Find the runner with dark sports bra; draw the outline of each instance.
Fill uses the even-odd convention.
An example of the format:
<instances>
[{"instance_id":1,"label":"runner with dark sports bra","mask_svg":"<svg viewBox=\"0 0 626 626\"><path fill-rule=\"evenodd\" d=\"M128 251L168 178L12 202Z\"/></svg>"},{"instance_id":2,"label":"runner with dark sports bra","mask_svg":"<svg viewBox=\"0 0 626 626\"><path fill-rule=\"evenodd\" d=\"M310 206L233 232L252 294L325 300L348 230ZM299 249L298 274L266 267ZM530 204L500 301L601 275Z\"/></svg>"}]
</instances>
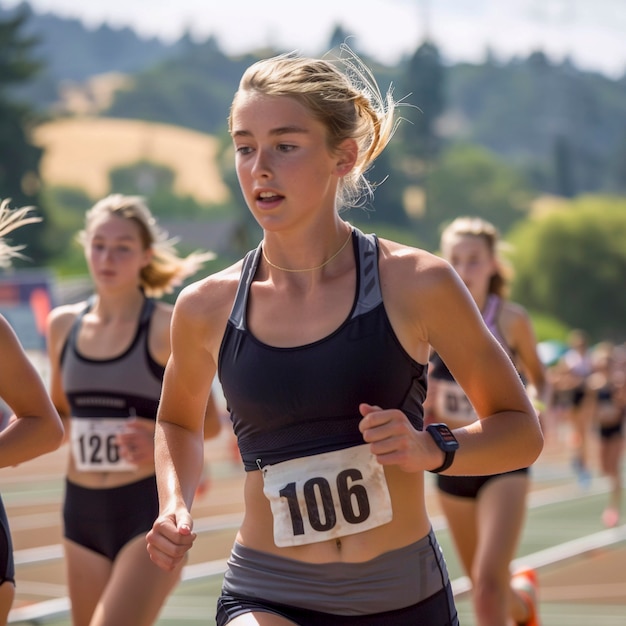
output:
<instances>
[{"instance_id":1,"label":"runner with dark sports bra","mask_svg":"<svg viewBox=\"0 0 626 626\"><path fill-rule=\"evenodd\" d=\"M382 467L373 461L358 427L362 416L355 409L361 401L381 406L395 406L403 411L414 428L422 431L426 368L415 361L402 349L385 314L377 269L378 250L377 239L354 229L349 246L356 256L357 294L348 319L331 335L307 345L281 349L261 343L246 326L251 284L262 255L261 246L245 258L241 274L242 278L221 347L218 370L246 471L261 470L274 516L274 540L277 545L294 546L341 538L389 523L392 513L388 492L374 487L383 484ZM398 550L367 563L345 564L336 572L336 564L299 565L235 544L218 607L218 625L260 606L250 599L262 594L261 609L294 619L300 624L334 624L331 614L347 612L341 623L356 624L412 623L438 623L444 614L450 624L455 613L445 564L433 533L412 545L409 553ZM346 501L337 510L323 497L320 503L312 494L316 488L329 493L336 482L339 499L345 490ZM357 473L364 481L357 489L368 488L366 505L365 492L351 492ZM306 514L299 510L297 491L304 489ZM297 412L293 409L294 388L300 387ZM261 569L265 571L262 589L256 573ZM357 596L360 614L351 616ZM276 388L272 380L283 380L284 384ZM287 471L291 487L283 485ZM339 476L347 472L344 485ZM372 381L365 390L363 380ZM271 397L262 398L271 389ZM306 497L311 485L311 498Z\"/></svg>"},{"instance_id":2,"label":"runner with dark sports bra","mask_svg":"<svg viewBox=\"0 0 626 626\"><path fill-rule=\"evenodd\" d=\"M424 471L477 474L516 469L530 464L543 447L539 423L512 364L483 324L472 300L449 265L430 253L359 232L339 216L338 209L357 203L366 182L363 175L390 139L396 124L394 98L383 95L358 57L345 48L338 62L285 55L257 62L245 72L233 102L229 122L239 183L249 209L263 230L262 243L238 263L183 289L175 305L172 326L172 355L167 365L155 432L160 514L147 537L151 559L166 571L177 568L195 539L190 511L200 467L201 414L214 374L218 371L246 472L244 488L245 515L234 543L217 608L217 626L262 623L266 626L357 626L459 625L446 566L425 508ZM431 343L442 354L477 406L482 427L451 432L444 424L422 428L426 370Z\"/></svg>"},{"instance_id":3,"label":"runner with dark sports bra","mask_svg":"<svg viewBox=\"0 0 626 626\"><path fill-rule=\"evenodd\" d=\"M51 367L51 396L66 424L70 446L63 511L65 557L73 626L150 626L157 618L162 605L179 580L181 566L168 574L153 566L145 549L145 535L159 512L154 463L154 429L165 364L170 354L170 325L172 305L154 300L199 268L206 255L194 254L180 259L140 197L111 195L98 202L87 212L85 230L80 233L96 294L87 301L58 307L49 315L48 345ZM206 435L217 434L218 422L213 400L206 401Z\"/></svg>"},{"instance_id":4,"label":"runner with dark sports bra","mask_svg":"<svg viewBox=\"0 0 626 626\"><path fill-rule=\"evenodd\" d=\"M138 466L121 453L117 440L129 424L142 420L155 421L164 369L150 354L149 345L150 322L155 310L155 301L146 298L142 306L136 332L128 348L120 354L109 358L94 359L81 354L77 342L83 321L93 308L93 298L76 317L60 356L62 380L71 413L71 448L74 465L79 472L134 472ZM134 538L145 533L159 513L155 477L153 473L134 482L108 488L94 489L66 479L66 490L64 502L64 535L67 539L114 561L122 548ZM134 510L136 514L129 517L129 512Z\"/></svg>"},{"instance_id":5,"label":"runner with dark sports bra","mask_svg":"<svg viewBox=\"0 0 626 626\"><path fill-rule=\"evenodd\" d=\"M436 405L433 409L432 420L456 425L461 422L465 425L475 421L476 415L470 403L462 389L454 379L442 359L436 353L431 356L429 368L430 379L437 391L436 396ZM476 499L480 491L487 483L500 477L512 474L528 474L529 467L525 467L502 474L491 474L483 476L455 476L437 475L437 485L439 490L453 496ZM507 344L498 327L498 317L504 303L500 297L494 294L489 294L482 316L487 327L498 340L512 360L515 361L515 355L513 351Z\"/></svg>"},{"instance_id":6,"label":"runner with dark sports bra","mask_svg":"<svg viewBox=\"0 0 626 626\"><path fill-rule=\"evenodd\" d=\"M606 527L611 528L619 524L621 515L623 486L622 473L624 438L624 422L626 418L626 353L609 342L602 342L594 346L591 355L593 373L587 378L587 384L593 399L592 413L594 426L599 436L599 456L601 472L610 480L609 500L602 514L602 522Z\"/></svg>"},{"instance_id":7,"label":"runner with dark sports bra","mask_svg":"<svg viewBox=\"0 0 626 626\"><path fill-rule=\"evenodd\" d=\"M565 417L571 426L572 467L579 483L583 487L587 487L591 479L591 473L589 467L589 445L592 423L592 413L593 395L588 388L588 379L592 372L591 354L589 348L589 340L586 332L580 329L576 329L570 332L568 339L569 348L561 358L557 368L559 388L567 392L567 400L565 412Z\"/></svg>"},{"instance_id":8,"label":"runner with dark sports bra","mask_svg":"<svg viewBox=\"0 0 626 626\"><path fill-rule=\"evenodd\" d=\"M527 569L516 572L512 578L509 573L509 563L513 560L523 525L529 481L529 467L479 476L437 475L439 498L463 567L472 581L474 607L478 624L507 623L511 618L516 624L539 625L536 592L536 572ZM535 335L524 308L505 299L509 274L498 253L499 234L493 225L479 218L463 217L455 220L442 232L441 252L459 274L481 311L485 325L503 348L511 362L517 364L523 378L529 381L531 394L539 399L546 395L546 381L544 369L537 353ZM473 406L439 354L431 355L427 409L429 421L443 421L456 428L468 426L477 419Z\"/></svg>"}]
</instances>

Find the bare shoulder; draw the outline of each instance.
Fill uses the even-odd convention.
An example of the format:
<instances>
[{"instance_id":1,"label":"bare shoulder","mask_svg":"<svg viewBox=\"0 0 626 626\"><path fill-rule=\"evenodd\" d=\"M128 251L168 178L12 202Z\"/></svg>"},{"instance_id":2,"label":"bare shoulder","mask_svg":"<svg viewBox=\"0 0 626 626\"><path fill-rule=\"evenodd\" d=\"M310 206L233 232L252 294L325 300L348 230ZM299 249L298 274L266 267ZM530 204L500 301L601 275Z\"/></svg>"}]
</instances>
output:
<instances>
[{"instance_id":1,"label":"bare shoulder","mask_svg":"<svg viewBox=\"0 0 626 626\"><path fill-rule=\"evenodd\" d=\"M63 305L54 308L50 313L47 320L49 333L55 336L62 335L66 335L79 314L84 310L87 302L83 301L78 303Z\"/></svg>"},{"instance_id":2,"label":"bare shoulder","mask_svg":"<svg viewBox=\"0 0 626 626\"><path fill-rule=\"evenodd\" d=\"M417 361L427 362L431 345L436 346L440 338L445 335L451 327L459 326L458 314L462 315L473 307L471 298L451 265L445 260L427 251L381 239L380 246L379 265L383 298L388 316L396 333L404 347Z\"/></svg>"},{"instance_id":3,"label":"bare shoulder","mask_svg":"<svg viewBox=\"0 0 626 626\"><path fill-rule=\"evenodd\" d=\"M182 323L193 325L196 329L211 333L215 329L224 328L231 311L241 274L242 260L227 268L193 283L185 287L178 296L174 308L174 324Z\"/></svg>"},{"instance_id":4,"label":"bare shoulder","mask_svg":"<svg viewBox=\"0 0 626 626\"><path fill-rule=\"evenodd\" d=\"M181 291L175 306L176 310L192 317L196 315L200 316L220 314L224 307L231 308L241 274L242 260L231 266L190 284Z\"/></svg>"},{"instance_id":5,"label":"bare shoulder","mask_svg":"<svg viewBox=\"0 0 626 626\"><path fill-rule=\"evenodd\" d=\"M61 353L63 347L69 335L72 325L80 313L86 307L86 301L78 303L58 306L53 309L48 316L46 332L47 336L47 347L53 364Z\"/></svg>"},{"instance_id":6,"label":"bare shoulder","mask_svg":"<svg viewBox=\"0 0 626 626\"><path fill-rule=\"evenodd\" d=\"M397 290L407 295L411 292L416 292L421 296L435 295L439 291L443 291L452 283L458 285L459 281L456 273L448 262L444 259L427 251L388 240L380 239L380 246L379 267L384 287L390 287L393 291Z\"/></svg>"},{"instance_id":7,"label":"bare shoulder","mask_svg":"<svg viewBox=\"0 0 626 626\"><path fill-rule=\"evenodd\" d=\"M522 305L509 301L504 301L499 318L499 324L505 338L511 347L520 353L523 361L528 359L537 360L536 347L537 339L531 318L527 311Z\"/></svg>"},{"instance_id":8,"label":"bare shoulder","mask_svg":"<svg viewBox=\"0 0 626 626\"><path fill-rule=\"evenodd\" d=\"M507 300L503 300L500 314L503 325L513 328L520 325L525 325L530 323L530 317L526 309L520 304Z\"/></svg>"},{"instance_id":9,"label":"bare shoulder","mask_svg":"<svg viewBox=\"0 0 626 626\"><path fill-rule=\"evenodd\" d=\"M86 300L81 302L57 306L51 310L48 318L50 322L59 323L67 322L69 320L73 321L85 308L87 304Z\"/></svg>"},{"instance_id":10,"label":"bare shoulder","mask_svg":"<svg viewBox=\"0 0 626 626\"><path fill-rule=\"evenodd\" d=\"M522 305L512 301L508 300L503 300L502 305L502 309L506 314L517 317L528 317L527 311Z\"/></svg>"},{"instance_id":11,"label":"bare shoulder","mask_svg":"<svg viewBox=\"0 0 626 626\"><path fill-rule=\"evenodd\" d=\"M4 316L0 314L0 344L4 350L8 348L13 347L17 342L17 336L12 327L8 321Z\"/></svg>"},{"instance_id":12,"label":"bare shoulder","mask_svg":"<svg viewBox=\"0 0 626 626\"><path fill-rule=\"evenodd\" d=\"M13 332L10 324L6 318L1 314L0 315L0 331L3 335L8 333L9 335Z\"/></svg>"}]
</instances>

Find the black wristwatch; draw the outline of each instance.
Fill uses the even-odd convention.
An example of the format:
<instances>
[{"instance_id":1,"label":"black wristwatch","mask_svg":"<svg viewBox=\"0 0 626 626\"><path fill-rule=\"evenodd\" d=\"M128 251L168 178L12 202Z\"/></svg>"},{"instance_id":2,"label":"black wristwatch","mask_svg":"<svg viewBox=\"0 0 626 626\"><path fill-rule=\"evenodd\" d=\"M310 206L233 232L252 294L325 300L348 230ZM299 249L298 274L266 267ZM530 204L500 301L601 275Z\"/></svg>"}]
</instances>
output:
<instances>
[{"instance_id":1,"label":"black wristwatch","mask_svg":"<svg viewBox=\"0 0 626 626\"><path fill-rule=\"evenodd\" d=\"M459 447L459 443L450 429L445 423L435 423L427 426L426 430L433 438L438 447L445 453L444 461L442 465L430 471L432 473L439 473L447 469L452 465L456 451Z\"/></svg>"}]
</instances>

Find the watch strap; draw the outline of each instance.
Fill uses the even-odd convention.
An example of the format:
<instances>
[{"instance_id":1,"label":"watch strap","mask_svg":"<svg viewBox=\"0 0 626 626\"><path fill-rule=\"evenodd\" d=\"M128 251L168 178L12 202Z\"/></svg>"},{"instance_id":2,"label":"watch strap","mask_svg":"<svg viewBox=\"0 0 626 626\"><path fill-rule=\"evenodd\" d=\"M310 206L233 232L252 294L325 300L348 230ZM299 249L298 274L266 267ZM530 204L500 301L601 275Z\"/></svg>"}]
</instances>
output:
<instances>
[{"instance_id":1,"label":"watch strap","mask_svg":"<svg viewBox=\"0 0 626 626\"><path fill-rule=\"evenodd\" d=\"M439 467L427 471L437 474L446 470L452 465L458 445L453 435L452 436L453 442L451 447L450 442L446 444L442 441L442 436L438 428L445 428L447 434L450 436L450 432L448 428L445 424L430 424L426 429L437 445L444 453L444 461Z\"/></svg>"},{"instance_id":2,"label":"watch strap","mask_svg":"<svg viewBox=\"0 0 626 626\"><path fill-rule=\"evenodd\" d=\"M449 468L452 464L455 456L455 451L444 451L444 455L445 454L443 463L438 467L434 469L428 471L431 473L437 474L444 471Z\"/></svg>"}]
</instances>

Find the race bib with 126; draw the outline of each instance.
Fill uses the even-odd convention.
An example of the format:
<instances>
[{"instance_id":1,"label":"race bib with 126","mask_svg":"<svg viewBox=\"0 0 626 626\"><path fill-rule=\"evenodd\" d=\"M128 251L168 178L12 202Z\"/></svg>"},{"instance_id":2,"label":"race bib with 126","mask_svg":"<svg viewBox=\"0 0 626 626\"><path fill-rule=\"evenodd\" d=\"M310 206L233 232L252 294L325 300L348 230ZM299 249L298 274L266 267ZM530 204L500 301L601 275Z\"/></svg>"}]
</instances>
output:
<instances>
[{"instance_id":1,"label":"race bib with 126","mask_svg":"<svg viewBox=\"0 0 626 626\"><path fill-rule=\"evenodd\" d=\"M365 531L390 522L392 518L391 500L383 469L369 450L368 444L346 449L300 458L262 467L264 486L264 493L270 502L274 523L274 540L278 547L296 546L319 542Z\"/></svg>"},{"instance_id":2,"label":"race bib with 126","mask_svg":"<svg viewBox=\"0 0 626 626\"><path fill-rule=\"evenodd\" d=\"M125 418L72 418L70 431L71 435L71 448L76 468L80 471L100 471L104 472L117 471L131 471L136 469L136 465L122 458L115 437L125 428Z\"/></svg>"}]
</instances>

